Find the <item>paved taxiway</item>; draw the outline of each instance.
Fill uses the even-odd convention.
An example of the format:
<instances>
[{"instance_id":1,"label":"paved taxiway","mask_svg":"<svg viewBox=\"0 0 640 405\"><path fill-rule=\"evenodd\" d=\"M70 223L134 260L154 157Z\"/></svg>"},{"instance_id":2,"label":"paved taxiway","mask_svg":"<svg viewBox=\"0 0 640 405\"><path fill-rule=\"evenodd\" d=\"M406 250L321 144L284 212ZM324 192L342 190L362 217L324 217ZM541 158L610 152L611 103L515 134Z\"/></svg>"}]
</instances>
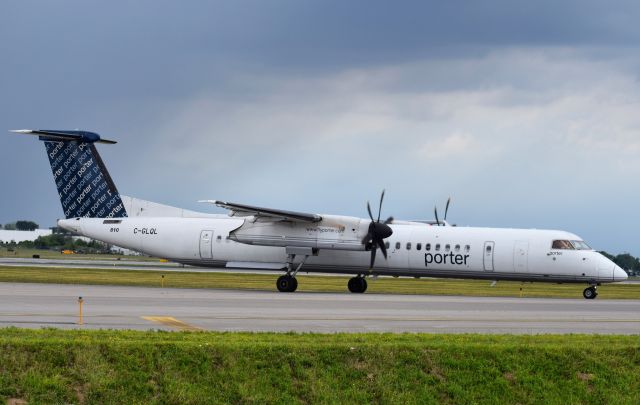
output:
<instances>
[{"instance_id":1,"label":"paved taxiway","mask_svg":"<svg viewBox=\"0 0 640 405\"><path fill-rule=\"evenodd\" d=\"M0 283L0 326L76 328L94 329L103 328L126 329L279 331L322 332L375 332L496 333L569 333L640 334L640 300L611 300L503 298L372 294L326 293L284 293L256 291L180 289L18 283ZM84 297L84 325L78 325L78 296Z\"/></svg>"}]
</instances>

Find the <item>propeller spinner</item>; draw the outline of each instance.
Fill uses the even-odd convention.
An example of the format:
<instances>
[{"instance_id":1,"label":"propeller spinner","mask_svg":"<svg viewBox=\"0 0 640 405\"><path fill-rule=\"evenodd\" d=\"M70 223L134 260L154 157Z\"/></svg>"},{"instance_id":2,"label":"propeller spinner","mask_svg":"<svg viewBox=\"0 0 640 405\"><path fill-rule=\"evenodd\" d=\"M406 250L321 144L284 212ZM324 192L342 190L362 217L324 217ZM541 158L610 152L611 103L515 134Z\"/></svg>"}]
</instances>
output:
<instances>
[{"instance_id":1,"label":"propeller spinner","mask_svg":"<svg viewBox=\"0 0 640 405\"><path fill-rule=\"evenodd\" d=\"M368 213L371 219L368 230L367 235L363 238L362 243L366 246L371 246L371 255L370 270L374 266L377 249L379 246L386 260L387 258L387 250L383 239L390 237L394 233L388 224L393 223L393 217L390 217L382 223L380 221L381 209L384 197L385 191L383 190L381 195L377 220L374 220L369 202L367 202L367 207Z\"/></svg>"}]
</instances>

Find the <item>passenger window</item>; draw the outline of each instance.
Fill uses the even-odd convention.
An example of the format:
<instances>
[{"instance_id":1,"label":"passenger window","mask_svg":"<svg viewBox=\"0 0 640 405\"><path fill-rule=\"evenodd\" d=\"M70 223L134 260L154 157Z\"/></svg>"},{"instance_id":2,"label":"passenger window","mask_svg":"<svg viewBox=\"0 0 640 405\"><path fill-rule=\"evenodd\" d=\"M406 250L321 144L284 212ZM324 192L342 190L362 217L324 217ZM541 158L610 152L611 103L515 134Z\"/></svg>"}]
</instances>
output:
<instances>
[{"instance_id":1,"label":"passenger window","mask_svg":"<svg viewBox=\"0 0 640 405\"><path fill-rule=\"evenodd\" d=\"M492 248L489 244L487 247L486 245L486 252L489 253L491 252Z\"/></svg>"},{"instance_id":2,"label":"passenger window","mask_svg":"<svg viewBox=\"0 0 640 405\"><path fill-rule=\"evenodd\" d=\"M397 242L395 246L395 249L398 250L401 248L401 243L399 242Z\"/></svg>"},{"instance_id":3,"label":"passenger window","mask_svg":"<svg viewBox=\"0 0 640 405\"><path fill-rule=\"evenodd\" d=\"M449 244L448 243L445 247L445 251L448 252L449 252L451 248Z\"/></svg>"},{"instance_id":4,"label":"passenger window","mask_svg":"<svg viewBox=\"0 0 640 405\"><path fill-rule=\"evenodd\" d=\"M421 243L417 243L416 248L416 250L420 251L422 249L422 245Z\"/></svg>"},{"instance_id":5,"label":"passenger window","mask_svg":"<svg viewBox=\"0 0 640 405\"><path fill-rule=\"evenodd\" d=\"M554 240L552 244L552 249L553 249L574 250L573 246L570 241L566 240Z\"/></svg>"},{"instance_id":6,"label":"passenger window","mask_svg":"<svg viewBox=\"0 0 640 405\"><path fill-rule=\"evenodd\" d=\"M222 238L221 239L221 235L218 235L217 237L217 241L220 242Z\"/></svg>"},{"instance_id":7,"label":"passenger window","mask_svg":"<svg viewBox=\"0 0 640 405\"><path fill-rule=\"evenodd\" d=\"M406 249L409 250L411 250L411 244L409 241L406 245Z\"/></svg>"},{"instance_id":8,"label":"passenger window","mask_svg":"<svg viewBox=\"0 0 640 405\"><path fill-rule=\"evenodd\" d=\"M435 250L438 251L440 251L440 244L436 244L435 246Z\"/></svg>"},{"instance_id":9,"label":"passenger window","mask_svg":"<svg viewBox=\"0 0 640 405\"><path fill-rule=\"evenodd\" d=\"M432 250L431 249L431 244L429 243L428 242L425 246L425 250L428 251Z\"/></svg>"},{"instance_id":10,"label":"passenger window","mask_svg":"<svg viewBox=\"0 0 640 405\"><path fill-rule=\"evenodd\" d=\"M390 248L390 244L387 240L385 243L385 246L388 250Z\"/></svg>"},{"instance_id":11,"label":"passenger window","mask_svg":"<svg viewBox=\"0 0 640 405\"><path fill-rule=\"evenodd\" d=\"M470 245L466 245L465 248L465 252L467 252L467 254L470 250Z\"/></svg>"},{"instance_id":12,"label":"passenger window","mask_svg":"<svg viewBox=\"0 0 640 405\"><path fill-rule=\"evenodd\" d=\"M455 245L455 249L454 247L455 252L459 252L461 247L459 246L461 245Z\"/></svg>"}]
</instances>

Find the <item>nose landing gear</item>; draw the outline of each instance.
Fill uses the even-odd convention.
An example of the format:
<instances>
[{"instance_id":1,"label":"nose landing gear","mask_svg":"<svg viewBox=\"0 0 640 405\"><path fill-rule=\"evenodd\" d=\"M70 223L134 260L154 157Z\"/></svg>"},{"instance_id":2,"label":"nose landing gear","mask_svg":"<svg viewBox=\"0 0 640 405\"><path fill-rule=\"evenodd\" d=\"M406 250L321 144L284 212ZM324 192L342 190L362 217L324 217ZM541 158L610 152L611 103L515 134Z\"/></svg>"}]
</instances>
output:
<instances>
[{"instance_id":1,"label":"nose landing gear","mask_svg":"<svg viewBox=\"0 0 640 405\"><path fill-rule=\"evenodd\" d=\"M587 299L594 299L596 298L598 294L597 291L597 286L595 285L593 285L589 287L584 289L583 294L584 298Z\"/></svg>"}]
</instances>

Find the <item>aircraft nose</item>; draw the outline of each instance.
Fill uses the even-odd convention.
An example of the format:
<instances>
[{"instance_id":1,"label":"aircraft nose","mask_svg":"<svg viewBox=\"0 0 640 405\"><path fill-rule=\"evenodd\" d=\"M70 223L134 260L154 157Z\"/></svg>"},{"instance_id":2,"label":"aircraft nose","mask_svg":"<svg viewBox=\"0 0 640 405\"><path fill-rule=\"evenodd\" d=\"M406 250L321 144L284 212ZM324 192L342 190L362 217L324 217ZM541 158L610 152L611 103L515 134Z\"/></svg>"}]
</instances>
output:
<instances>
[{"instance_id":1,"label":"aircraft nose","mask_svg":"<svg viewBox=\"0 0 640 405\"><path fill-rule=\"evenodd\" d=\"M623 269L616 265L614 269L614 273L613 275L614 281L623 281L628 279L628 277L627 273Z\"/></svg>"}]
</instances>

